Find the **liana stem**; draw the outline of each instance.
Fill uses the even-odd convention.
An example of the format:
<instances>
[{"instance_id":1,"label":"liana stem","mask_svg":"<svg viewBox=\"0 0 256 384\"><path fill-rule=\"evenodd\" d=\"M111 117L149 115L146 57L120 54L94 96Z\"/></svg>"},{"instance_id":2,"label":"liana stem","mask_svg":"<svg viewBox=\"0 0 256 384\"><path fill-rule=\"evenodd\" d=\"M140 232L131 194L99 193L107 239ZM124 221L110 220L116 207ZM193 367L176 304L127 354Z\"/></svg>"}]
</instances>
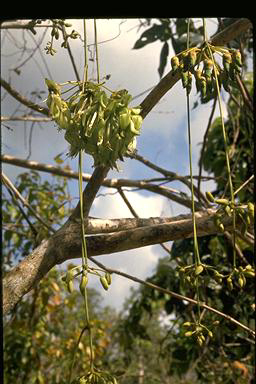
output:
<instances>
[{"instance_id":1,"label":"liana stem","mask_svg":"<svg viewBox=\"0 0 256 384\"><path fill-rule=\"evenodd\" d=\"M224 116L222 107L218 77L215 60L210 45L206 41L207 46L213 65L214 76L216 80L216 86L218 102L221 120L222 131L224 144L226 163L228 175L228 179L230 191L231 202L234 206L235 201L234 197L234 193L232 179L230 164L229 158L228 147L227 138L224 121ZM237 267L236 266L236 256L235 241L236 219L235 214L235 210L233 210L232 217L233 235L232 233L233 243L233 268Z\"/></svg>"},{"instance_id":2,"label":"liana stem","mask_svg":"<svg viewBox=\"0 0 256 384\"><path fill-rule=\"evenodd\" d=\"M190 114L189 92L187 90L186 102L187 100L187 123L188 133L189 155L189 161L190 173L191 189L192 211L193 234L194 246L194 250L195 264L197 267L200 263L200 259L198 246L197 235L196 227L195 212L194 190L193 180L192 159L192 143L191 136L190 115ZM200 302L199 287L198 278L196 278L196 290L198 306L198 317L200 323ZM189 33L190 19L188 19L187 36L187 49L189 49Z\"/></svg>"},{"instance_id":3,"label":"liana stem","mask_svg":"<svg viewBox=\"0 0 256 384\"><path fill-rule=\"evenodd\" d=\"M83 182L82 176L83 172L82 159L82 149L79 152L79 187L80 209L81 228L82 244L82 257L83 273L87 273L88 267L88 259L86 242L84 222L83 196L82 182ZM90 356L90 370L93 371L94 369L93 362L94 358L93 351L93 346L92 329L90 323L87 289L85 287L84 292L84 301L85 313L86 325L88 329L89 338ZM86 41L87 43L86 34L86 22L84 18L84 49L85 63L84 72L83 87L83 91L87 81L88 67L87 46Z\"/></svg>"}]
</instances>

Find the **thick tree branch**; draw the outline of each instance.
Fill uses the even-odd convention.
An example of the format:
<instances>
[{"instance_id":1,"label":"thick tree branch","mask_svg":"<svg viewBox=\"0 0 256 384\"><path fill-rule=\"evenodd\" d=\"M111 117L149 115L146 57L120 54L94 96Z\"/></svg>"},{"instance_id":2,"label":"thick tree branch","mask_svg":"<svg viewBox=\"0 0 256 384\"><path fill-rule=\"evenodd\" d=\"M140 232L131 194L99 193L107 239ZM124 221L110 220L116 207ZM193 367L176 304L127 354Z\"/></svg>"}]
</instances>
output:
<instances>
[{"instance_id":1,"label":"thick tree branch","mask_svg":"<svg viewBox=\"0 0 256 384\"><path fill-rule=\"evenodd\" d=\"M4 313L8 313L28 291L34 287L40 280L45 275L56 265L68 260L81 257L81 236L79 223L73 222L68 222L50 238L44 241L28 256L9 272L8 272L3 281L3 303ZM170 223L156 224L129 230L123 230L119 232L111 234L104 234L92 236L87 236L87 247L88 256L94 256L114 253L169 241L193 237L193 227L191 215L174 217ZM214 221L215 210L196 212L197 231L198 236L202 236L219 233ZM224 222L225 227L228 231L232 229L232 219L227 217Z\"/></svg>"},{"instance_id":2,"label":"thick tree branch","mask_svg":"<svg viewBox=\"0 0 256 384\"><path fill-rule=\"evenodd\" d=\"M44 241L28 256L17 266L6 275L3 282L4 293L3 291L4 313L8 313L31 288L36 285L45 274L53 267L69 259L81 257L81 236L79 223L70 220L49 239ZM108 235L104 234L87 237L88 255L92 256L117 252L173 240L188 238L193 236L193 226L191 217L186 220L128 230ZM173 75L171 70L148 95L141 104L142 110L143 119L167 92L179 81L179 74ZM222 45L233 39L252 26L248 19L239 19L234 23L212 38L211 43L215 45ZM84 192L87 202L86 210L87 214L100 187L104 182L107 172L106 167L97 167L94 172ZM209 211L197 213L197 236L203 236L219 232L214 223L214 213ZM10 86L5 80L1 79L1 85L17 100L28 107L49 117L48 109L40 106L27 99ZM232 229L232 222L228 216L224 224L227 230ZM175 195L161 186L161 190L175 201ZM160 186L145 184L144 187L155 192ZM112 180L110 186L119 186ZM76 208L72 218L76 218L77 206Z\"/></svg>"},{"instance_id":3,"label":"thick tree branch","mask_svg":"<svg viewBox=\"0 0 256 384\"><path fill-rule=\"evenodd\" d=\"M83 197L84 217L87 217L89 214L89 212L94 200L99 189L103 183L104 179L107 174L109 170L109 167L103 166L99 166L97 167L96 167L85 188L83 192ZM71 221L80 217L80 202L79 202L73 212L69 219Z\"/></svg>"},{"instance_id":4,"label":"thick tree branch","mask_svg":"<svg viewBox=\"0 0 256 384\"><path fill-rule=\"evenodd\" d=\"M103 219L90 217L85 220L86 232L88 235L92 234L107 233L111 233L123 231L156 225L180 222L191 218L190 214L182 214L175 217L158 217L142 218L138 217L132 218L110 219Z\"/></svg>"}]
</instances>

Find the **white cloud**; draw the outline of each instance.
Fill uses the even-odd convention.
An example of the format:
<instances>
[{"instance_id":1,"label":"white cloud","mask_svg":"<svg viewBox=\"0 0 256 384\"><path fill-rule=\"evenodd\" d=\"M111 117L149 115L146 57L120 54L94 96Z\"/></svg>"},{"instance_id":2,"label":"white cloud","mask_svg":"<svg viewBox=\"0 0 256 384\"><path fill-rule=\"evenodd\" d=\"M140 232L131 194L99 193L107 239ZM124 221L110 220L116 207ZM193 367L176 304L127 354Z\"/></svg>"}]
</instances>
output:
<instances>
[{"instance_id":1,"label":"white cloud","mask_svg":"<svg viewBox=\"0 0 256 384\"><path fill-rule=\"evenodd\" d=\"M164 254L159 245L154 246L149 246L127 251L115 253L110 255L106 255L98 256L97 259L107 266L111 267L143 279L150 275L156 266L159 258ZM144 196L142 192L132 191L125 193L131 204L140 217L151 217L164 215L165 216L169 214L169 210L166 208L165 201L161 196L155 195ZM120 196L116 195L109 195L96 199L91 214L94 216L105 218L110 218L133 217ZM123 277L117 275L113 277L113 281L108 292L103 292L104 303L109 304L120 310L125 298L129 297L130 288L138 286L138 284ZM99 281L95 281L92 283L97 289L101 289ZM111 189L107 191L112 194L115 189Z\"/></svg>"},{"instance_id":2,"label":"white cloud","mask_svg":"<svg viewBox=\"0 0 256 384\"><path fill-rule=\"evenodd\" d=\"M115 189L107 188L109 189L102 188L100 191L99 197L95 199L94 204L90 215L103 218L110 218L133 217L130 211L119 194ZM130 203L140 217L147 218L147 217L160 216L164 210L164 201L162 197L158 195L146 195L141 192L134 191L130 188L124 188L124 192Z\"/></svg>"},{"instance_id":3,"label":"white cloud","mask_svg":"<svg viewBox=\"0 0 256 384\"><path fill-rule=\"evenodd\" d=\"M153 273L159 259L162 255L162 252L159 246L155 245L156 246L149 246L128 251L116 253L109 255L99 256L96 258L106 266L123 272L141 279L145 279ZM112 306L117 309L121 309L121 307L124 302L129 296L131 288L135 288L139 286L138 283L119 275L113 275L112 279L112 283L109 289L105 294L102 289L99 281L92 279L92 286L100 290L104 299L104 303Z\"/></svg>"}]
</instances>

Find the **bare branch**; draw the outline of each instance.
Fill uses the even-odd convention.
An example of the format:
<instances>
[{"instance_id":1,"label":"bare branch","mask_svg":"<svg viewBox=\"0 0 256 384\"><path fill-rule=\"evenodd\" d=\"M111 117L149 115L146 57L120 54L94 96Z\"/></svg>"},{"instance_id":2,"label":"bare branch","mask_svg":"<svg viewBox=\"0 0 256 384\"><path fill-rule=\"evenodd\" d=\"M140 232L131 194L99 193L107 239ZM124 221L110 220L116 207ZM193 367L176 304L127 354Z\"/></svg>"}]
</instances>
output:
<instances>
[{"instance_id":1,"label":"bare branch","mask_svg":"<svg viewBox=\"0 0 256 384\"><path fill-rule=\"evenodd\" d=\"M156 285L152 283L138 278L118 270L107 267L103 264L96 260L92 257L90 257L90 260L101 268L110 273L113 273L124 277L147 287L153 289L171 296L179 300L185 301L194 305L198 305L199 304L202 309L205 309L218 315L235 324L239 327L248 332L255 338L255 331L251 329L245 325L241 323L232 317L214 308L209 306L202 302L199 302L191 298L177 293L161 287Z\"/></svg>"},{"instance_id":2,"label":"bare branch","mask_svg":"<svg viewBox=\"0 0 256 384\"><path fill-rule=\"evenodd\" d=\"M125 194L121 187L118 187L118 191L121 197L130 211L132 215L136 218L139 218L139 216L135 210L132 206Z\"/></svg>"},{"instance_id":3,"label":"bare branch","mask_svg":"<svg viewBox=\"0 0 256 384\"><path fill-rule=\"evenodd\" d=\"M250 20L251 19L243 18L238 18L237 20L225 28L211 37L210 42L212 45L221 46L225 45L239 36L250 28L252 28L252 24Z\"/></svg>"},{"instance_id":4,"label":"bare branch","mask_svg":"<svg viewBox=\"0 0 256 384\"><path fill-rule=\"evenodd\" d=\"M84 217L87 217L89 213L90 209L98 191L102 184L103 184L105 176L106 176L109 170L109 168L105 166L100 166L96 167L85 188L83 192L83 196L84 204L83 203L84 211ZM79 217L80 217L80 200L69 219L71 221Z\"/></svg>"},{"instance_id":5,"label":"bare branch","mask_svg":"<svg viewBox=\"0 0 256 384\"><path fill-rule=\"evenodd\" d=\"M33 102L22 95L16 90L7 82L3 79L1 77L1 83L0 83L6 91L18 101L26 106L31 109L41 113L47 116L49 116L49 112L48 108L43 107Z\"/></svg>"},{"instance_id":6,"label":"bare branch","mask_svg":"<svg viewBox=\"0 0 256 384\"><path fill-rule=\"evenodd\" d=\"M186 185L189 189L191 189L191 185L190 180L186 177L177 174L177 173L170 171L158 166L155 164L146 159L142 156L138 154L133 154L128 156L129 157L137 160L141 162L150 168L158 172L159 172L168 178L169 181L177 180L181 182ZM206 207L209 206L208 202L203 193L200 192L198 188L194 185L194 190L196 197L201 199L205 203Z\"/></svg>"},{"instance_id":7,"label":"bare branch","mask_svg":"<svg viewBox=\"0 0 256 384\"><path fill-rule=\"evenodd\" d=\"M17 166L26 168L45 172L69 178L78 180L78 173L74 171L47 164L29 160L21 159L8 155L2 155L1 157L1 161L5 163L11 164ZM83 173L83 177L82 175L84 181L89 181L91 174Z\"/></svg>"},{"instance_id":8,"label":"bare branch","mask_svg":"<svg viewBox=\"0 0 256 384\"><path fill-rule=\"evenodd\" d=\"M100 175L101 171L99 168L97 171L97 177L100 181L102 186L110 187L115 188L124 187L128 187L142 189L150 191L156 193L174 201L190 209L191 209L191 201L189 197L185 197L185 194L180 195L178 191L168 187L151 183L146 180L115 179L104 179L105 174ZM1 158L3 162L15 165L32 169L35 169L54 174L64 176L75 179L78 179L78 173L71 170L64 170L58 167L41 163L20 159L7 155L2 155ZM82 177L84 181L89 181L93 175L85 174L84 173ZM196 202L196 208L197 210L201 208L201 205ZM76 214L80 208L75 208L77 209ZM89 201L87 196L86 200L87 199Z\"/></svg>"},{"instance_id":9,"label":"bare branch","mask_svg":"<svg viewBox=\"0 0 256 384\"><path fill-rule=\"evenodd\" d=\"M26 29L31 30L31 21L27 22L19 21L20 20L17 20L13 21L6 21L1 23L0 29ZM47 28L51 27L51 25L44 23L40 23L42 24L37 24L32 28Z\"/></svg>"},{"instance_id":10,"label":"bare branch","mask_svg":"<svg viewBox=\"0 0 256 384\"><path fill-rule=\"evenodd\" d=\"M1 121L23 121L40 122L51 122L54 120L50 117L44 117L29 115L25 115L21 116L1 116Z\"/></svg>"}]
</instances>

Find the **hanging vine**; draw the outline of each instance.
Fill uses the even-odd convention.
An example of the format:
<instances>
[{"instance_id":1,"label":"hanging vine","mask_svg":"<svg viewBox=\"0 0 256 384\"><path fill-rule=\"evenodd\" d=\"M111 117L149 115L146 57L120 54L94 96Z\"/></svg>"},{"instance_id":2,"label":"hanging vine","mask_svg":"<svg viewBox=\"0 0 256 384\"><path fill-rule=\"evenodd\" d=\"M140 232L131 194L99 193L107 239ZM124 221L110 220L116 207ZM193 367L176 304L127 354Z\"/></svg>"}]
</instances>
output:
<instances>
[{"instance_id":1,"label":"hanging vine","mask_svg":"<svg viewBox=\"0 0 256 384\"><path fill-rule=\"evenodd\" d=\"M236 202L229 160L229 152L221 102L220 91L222 86L228 93L235 84L242 67L241 53L237 50L212 45L208 42L205 21L203 19L204 31L204 41L201 47L189 47L189 20L187 34L187 49L171 58L171 63L173 74L180 73L182 84L186 91L189 164L190 172L194 250L193 264L179 267L179 275L183 284L194 288L197 304L197 319L193 322L186 322L182 325L186 328L185 336L195 338L199 346L203 345L207 337L213 338L214 334L202 321L202 312L201 284L205 274L211 275L214 280L220 283L225 279L229 289L233 289L233 284L237 284L242 289L246 283L246 278L255 278L255 270L251 265L237 268L236 263L236 243L235 232L237 219L243 222L245 231L254 219L254 205L250 202L242 205ZM97 73L97 82L88 81L88 69L86 23L84 19L84 54L85 60L83 81L68 81L64 83L58 83L52 80L45 79L49 94L46 102L53 120L57 123L59 131L65 131L65 139L69 144L69 156L74 157L78 156L79 185L82 255L82 265L76 266L69 269L63 278L70 293L74 288L74 279L80 277L79 287L84 300L85 316L85 324L77 343L77 347L84 332L88 331L90 354L89 371L72 381L72 373L76 353L74 353L70 375L70 382L79 384L94 383L117 383L116 378L109 373L98 369L95 365L93 347L93 330L89 315L87 286L90 274L98 277L104 290L108 290L111 283L111 274L100 268L89 267L87 254L82 180L83 164L83 151L94 158L94 167L103 166L118 169L118 160L123 161L125 156L134 152L136 148L136 138L140 133L143 119L141 115L142 110L140 106L129 107L132 97L125 89L114 91L109 89L104 82L100 82L99 57L97 38L97 25L94 19L94 27ZM232 217L233 265L232 272L227 275L221 274L215 266L203 263L200 259L196 226L195 203L192 163L192 135L190 117L190 106L189 97L192 87L193 77L202 102L210 100L213 96L218 100L228 176L229 197L214 198L210 192L205 192L209 204L215 204L217 209L216 218L216 225L221 232L225 231L223 218L227 215ZM57 31L56 27L52 36L51 46ZM222 60L222 66L215 56L219 55Z\"/></svg>"},{"instance_id":2,"label":"hanging vine","mask_svg":"<svg viewBox=\"0 0 256 384\"><path fill-rule=\"evenodd\" d=\"M70 376L70 383L106 383L113 384L117 383L116 378L109 373L98 369L94 363L93 340L93 329L90 321L87 288L89 274L97 276L104 290L108 290L112 280L111 274L99 268L93 268L88 265L88 261L84 223L83 192L82 182L83 164L83 151L93 156L95 167L101 165L118 169L117 161L122 160L125 155L134 152L136 145L136 136L140 134L142 120L140 107L133 108L127 107L133 97L125 90L111 91L100 81L99 66L99 59L97 39L97 25L94 19L94 26L97 72L97 84L88 80L88 69L86 23L84 19L84 54L85 60L83 81L68 81L62 84L57 83L52 80L45 79L49 94L46 102L49 108L51 116L58 125L58 130L65 130L65 138L70 145L69 154L72 158L78 155L79 190L82 252L82 265L70 268L63 278L67 285L67 289L72 292L74 288L74 279L80 276L80 291L84 298L85 318L85 326L80 335L77 345L83 333L87 330L89 338L90 358L90 370L83 375L72 381L72 374L75 358L75 353L72 362ZM77 88L68 98L64 99L63 95ZM69 85L69 90L62 91L62 87Z\"/></svg>"},{"instance_id":3,"label":"hanging vine","mask_svg":"<svg viewBox=\"0 0 256 384\"><path fill-rule=\"evenodd\" d=\"M200 304L200 279L203 280L204 273L211 274L215 281L222 283L223 279L226 279L227 287L232 290L235 282L242 289L246 283L246 278L255 278L255 270L250 264L245 267L236 268L236 221L238 217L244 223L244 233L254 219L254 205L250 202L247 204L240 204L235 201L235 197L230 166L228 145L220 93L221 85L229 93L232 86L236 86L237 75L240 75L242 66L241 54L239 50L231 49L225 47L213 46L208 42L205 20L203 18L204 37L204 41L201 47L189 47L189 21L188 19L187 42L187 49L170 59L173 73L180 72L182 84L186 90L189 162L191 185L192 215L193 227L194 251L194 263L187 266L178 267L180 277L184 284L188 284L195 288L198 305L198 319L194 322L184 322L184 327L190 329L184 333L186 337L194 336L200 346L206 341L206 336L213 337L213 332L201 323ZM191 132L190 115L189 95L191 91L193 78L194 76L197 91L200 92L202 102L209 101L213 96L217 98L219 107L224 145L230 197L214 198L210 192L206 192L206 196L209 202L217 205L216 219L215 220L216 225L221 232L225 232L223 220L226 214L232 218L233 268L231 273L224 275L220 273L216 267L201 262L199 252L196 227L193 182ZM222 68L213 55L218 53L222 58Z\"/></svg>"}]
</instances>

